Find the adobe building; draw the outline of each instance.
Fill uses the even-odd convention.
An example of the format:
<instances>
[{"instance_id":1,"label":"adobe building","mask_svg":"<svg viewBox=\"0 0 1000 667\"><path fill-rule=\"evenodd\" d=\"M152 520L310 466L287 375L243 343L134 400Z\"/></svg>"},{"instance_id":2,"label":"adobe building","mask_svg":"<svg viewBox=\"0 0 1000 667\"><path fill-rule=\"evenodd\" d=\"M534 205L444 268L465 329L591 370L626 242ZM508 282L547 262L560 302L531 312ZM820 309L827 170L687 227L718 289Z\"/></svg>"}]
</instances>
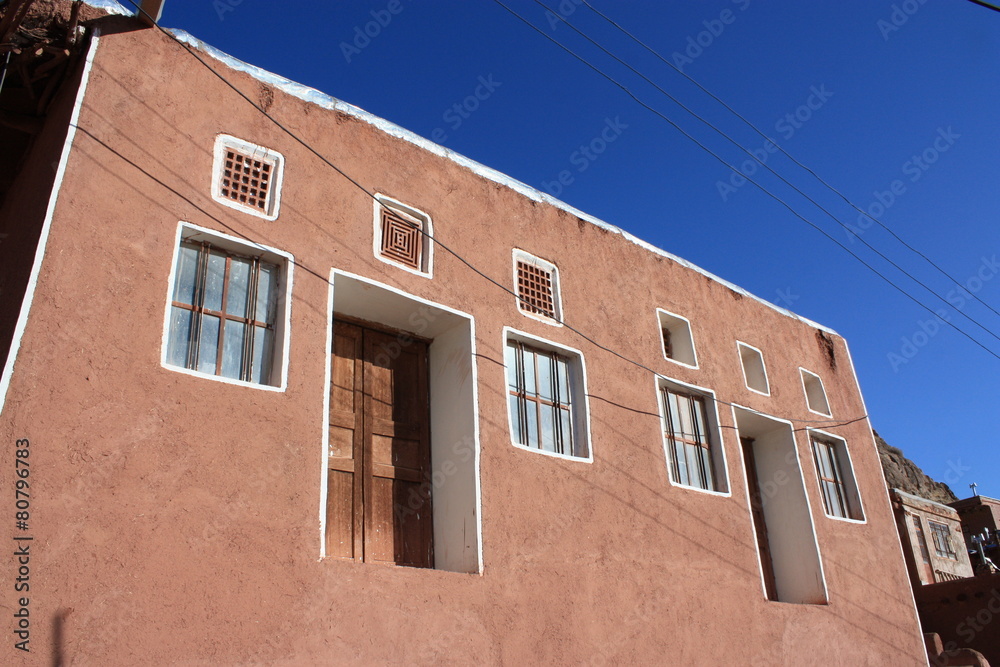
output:
<instances>
[{"instance_id":1,"label":"adobe building","mask_svg":"<svg viewBox=\"0 0 1000 667\"><path fill-rule=\"evenodd\" d=\"M73 60L46 107L21 128L23 150L3 166L14 175L0 205L0 486L7 508L6 540L31 555L0 559L3 659L32 664L337 664L341 663L926 665L928 661L873 437L846 343L834 331L795 315L551 197L341 101L230 58L182 33L167 34L128 17L78 18L85 31L69 30L69 6L47 2ZM0 96L5 118L32 96L32 76L53 56L27 46L15 54L29 76L11 76Z\"/></svg>"},{"instance_id":2,"label":"adobe building","mask_svg":"<svg viewBox=\"0 0 1000 667\"><path fill-rule=\"evenodd\" d=\"M982 556L988 558L993 565L1000 566L1000 536L997 531L1000 526L1000 500L984 496L974 495L975 496L950 503L950 507L954 508L959 514L966 544L970 551L975 550L982 555L975 558L974 568L982 565Z\"/></svg>"},{"instance_id":3,"label":"adobe building","mask_svg":"<svg viewBox=\"0 0 1000 667\"><path fill-rule=\"evenodd\" d=\"M914 587L945 581L951 581L973 576L973 569L962 533L962 523L957 511L946 505L913 495L893 488L890 493L905 557Z\"/></svg>"}]
</instances>

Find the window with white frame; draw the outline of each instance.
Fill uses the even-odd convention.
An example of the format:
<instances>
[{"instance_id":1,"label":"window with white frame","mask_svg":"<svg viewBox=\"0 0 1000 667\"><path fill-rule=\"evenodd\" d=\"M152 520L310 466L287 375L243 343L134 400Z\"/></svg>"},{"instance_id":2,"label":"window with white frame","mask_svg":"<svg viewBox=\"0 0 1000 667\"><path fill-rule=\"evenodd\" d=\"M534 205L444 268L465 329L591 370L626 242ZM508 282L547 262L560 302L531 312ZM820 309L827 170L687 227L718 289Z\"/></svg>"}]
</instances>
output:
<instances>
[{"instance_id":1,"label":"window with white frame","mask_svg":"<svg viewBox=\"0 0 1000 667\"><path fill-rule=\"evenodd\" d=\"M818 480L826 514L832 517L859 520L863 519L859 495L849 455L844 441L827 436L811 434L812 447Z\"/></svg>"},{"instance_id":2,"label":"window with white frame","mask_svg":"<svg viewBox=\"0 0 1000 667\"><path fill-rule=\"evenodd\" d=\"M690 323L686 318L658 309L657 314L663 353L665 358L683 365L695 368L697 367L697 358Z\"/></svg>"},{"instance_id":3,"label":"window with white frame","mask_svg":"<svg viewBox=\"0 0 1000 667\"><path fill-rule=\"evenodd\" d=\"M557 267L552 263L515 248L514 255L514 281L516 290L518 307L525 315L550 323L558 324L562 316L559 289L559 279Z\"/></svg>"},{"instance_id":4,"label":"window with white frame","mask_svg":"<svg viewBox=\"0 0 1000 667\"><path fill-rule=\"evenodd\" d=\"M279 385L282 374L280 351L283 341L287 258L274 252L195 229L182 227L181 239L176 254L168 314L164 362L168 365L208 375L259 385Z\"/></svg>"},{"instance_id":5,"label":"window with white frame","mask_svg":"<svg viewBox=\"0 0 1000 667\"><path fill-rule=\"evenodd\" d=\"M718 432L714 401L712 396L674 385L661 380L659 384L660 406L662 414L664 445L671 480L676 484L710 491L723 492L728 491Z\"/></svg>"},{"instance_id":6,"label":"window with white frame","mask_svg":"<svg viewBox=\"0 0 1000 667\"><path fill-rule=\"evenodd\" d=\"M544 342L508 334L505 349L505 362L507 378L509 415L513 442L519 446L565 457L589 459L590 455L586 423L586 413L582 358L578 352L554 346Z\"/></svg>"},{"instance_id":7,"label":"window with white frame","mask_svg":"<svg viewBox=\"0 0 1000 667\"><path fill-rule=\"evenodd\" d=\"M947 525L928 520L928 525L930 529L937 557L955 560L959 560L954 545L950 529Z\"/></svg>"},{"instance_id":8,"label":"window with white frame","mask_svg":"<svg viewBox=\"0 0 1000 667\"><path fill-rule=\"evenodd\" d=\"M803 368L800 368L800 373L808 409L812 412L828 417L832 416L829 404L823 383L820 377L816 374Z\"/></svg>"},{"instance_id":9,"label":"window with white frame","mask_svg":"<svg viewBox=\"0 0 1000 667\"><path fill-rule=\"evenodd\" d=\"M212 187L213 198L223 205L273 221L278 216L284 159L279 153L228 135L219 135L215 141Z\"/></svg>"},{"instance_id":10,"label":"window with white frame","mask_svg":"<svg viewBox=\"0 0 1000 667\"><path fill-rule=\"evenodd\" d=\"M374 255L381 260L417 274L428 276L432 274L433 231L430 217L425 213L382 195L377 195L375 206L374 237Z\"/></svg>"},{"instance_id":11,"label":"window with white frame","mask_svg":"<svg viewBox=\"0 0 1000 667\"><path fill-rule=\"evenodd\" d=\"M747 388L760 394L769 395L769 385L763 358L761 351L754 347L738 341L738 348L745 381Z\"/></svg>"}]
</instances>

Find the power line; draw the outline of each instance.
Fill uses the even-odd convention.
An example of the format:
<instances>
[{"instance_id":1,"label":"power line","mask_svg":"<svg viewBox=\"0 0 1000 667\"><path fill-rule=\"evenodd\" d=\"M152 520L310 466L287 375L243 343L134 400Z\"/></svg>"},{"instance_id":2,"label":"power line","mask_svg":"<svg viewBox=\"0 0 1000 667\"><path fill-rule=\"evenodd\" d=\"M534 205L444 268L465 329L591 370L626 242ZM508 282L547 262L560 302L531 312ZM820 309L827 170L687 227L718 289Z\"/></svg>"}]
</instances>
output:
<instances>
[{"instance_id":1,"label":"power line","mask_svg":"<svg viewBox=\"0 0 1000 667\"><path fill-rule=\"evenodd\" d=\"M638 104L661 118L695 144L729 169L737 172L737 169L669 118L640 99L627 87L570 49L542 31L511 9L500 0L492 0L539 34L555 44L607 80L622 90ZM780 204L795 216L818 231L832 241L891 286L923 309L937 317L937 313L918 299L899 286L819 226L796 211L793 207L749 176L745 176L746 180L754 185L768 196ZM954 329L995 358L1000 360L1000 356L949 320L942 320L949 326ZM997 337L994 333L986 329L992 336Z\"/></svg>"},{"instance_id":2,"label":"power line","mask_svg":"<svg viewBox=\"0 0 1000 667\"><path fill-rule=\"evenodd\" d=\"M994 5L983 1L984 0L968 0L972 3L994 11L1000 12L1000 7Z\"/></svg>"},{"instance_id":3,"label":"power line","mask_svg":"<svg viewBox=\"0 0 1000 667\"><path fill-rule=\"evenodd\" d=\"M891 235L905 247L922 258L939 272L999 317L1000 312L985 301L969 291L954 277L922 252L907 242L893 230L869 212L862 209L817 173L790 154L776 141L767 135L749 120L696 80L622 26L597 9L587 0L579 0L593 12L630 38L716 101L764 139L769 142L795 164L811 175L824 186L839 197L853 209L874 222ZM993 8L1000 12L1000 8ZM569 22L563 19L569 26ZM763 165L763 161L757 160Z\"/></svg>"},{"instance_id":4,"label":"power line","mask_svg":"<svg viewBox=\"0 0 1000 667\"><path fill-rule=\"evenodd\" d=\"M157 29L182 47L223 83L237 94L277 127L374 201L378 202L377 196L371 192L277 120L206 62L189 46L158 24L133 0L126 0L141 13L146 16ZM640 362L634 360L600 343L578 329L561 319L553 318L567 329L598 348L661 379L671 381L666 376ZM432 235L421 229L421 233L435 244L443 249L479 276L522 302L526 302L524 298L516 292L488 275ZM848 425L869 418L867 414L846 421L789 419L787 421L805 424L816 424L831 428ZM713 395L704 397L715 403L732 407L744 407L719 399Z\"/></svg>"},{"instance_id":5,"label":"power line","mask_svg":"<svg viewBox=\"0 0 1000 667\"><path fill-rule=\"evenodd\" d=\"M812 204L846 230L850 231L849 227L821 204L797 187L722 130L718 128L685 105L656 83L577 28L564 17L559 18L575 32L648 83L697 120L708 127L745 153L778 179ZM943 303L950 305L946 299L884 254L860 236L856 236L863 244L907 277L930 293ZM959 310L960 314L998 341L1000 341L1000 336L963 311ZM533 1L550 13L554 12L540 0Z\"/></svg>"}]
</instances>

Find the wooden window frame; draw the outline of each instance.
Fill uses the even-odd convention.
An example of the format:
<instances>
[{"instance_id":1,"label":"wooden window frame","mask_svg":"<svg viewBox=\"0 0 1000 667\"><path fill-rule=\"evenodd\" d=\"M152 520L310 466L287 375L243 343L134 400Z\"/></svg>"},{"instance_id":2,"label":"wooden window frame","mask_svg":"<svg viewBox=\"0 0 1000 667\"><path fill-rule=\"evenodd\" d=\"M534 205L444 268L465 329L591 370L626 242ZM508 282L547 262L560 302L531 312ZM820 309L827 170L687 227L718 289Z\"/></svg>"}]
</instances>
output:
<instances>
[{"instance_id":1,"label":"wooden window frame","mask_svg":"<svg viewBox=\"0 0 1000 667\"><path fill-rule=\"evenodd\" d=\"M170 307L192 312L191 325L187 341L176 341L168 336L169 341L186 346L186 359L183 368L211 375L228 378L254 384L271 385L270 376L273 372L276 337L278 286L281 280L282 266L271 262L262 262L261 256L246 255L203 241L197 242L182 238L179 246L197 250L194 299L195 303L189 304L171 298ZM241 317L228 312L230 280L233 260L238 258L250 261L245 309L246 315ZM227 322L236 322L244 325L241 366L238 377L234 378L223 374L223 369ZM202 327L205 315L218 318L219 328L215 368L212 373L199 368ZM209 258L213 253L225 256L225 267L222 279L221 309L217 310L206 307L205 302ZM269 300L271 307L263 320L258 319L256 311L260 273L262 266L273 267L277 279L272 285L272 293ZM265 329L271 333L270 341L261 356L266 359L268 370L260 382L253 379L253 361L255 354L255 333L257 329ZM180 256L179 252L174 267L174 282L178 277Z\"/></svg>"},{"instance_id":2,"label":"wooden window frame","mask_svg":"<svg viewBox=\"0 0 1000 667\"><path fill-rule=\"evenodd\" d=\"M712 400L702 394L678 389L662 383L658 388L663 412L663 434L671 481L676 485L717 493L724 493L718 471L719 465L716 461L716 450L706 400ZM670 407L670 399L671 395L688 400L691 407L690 420L694 431L693 438L684 437L678 425L673 423L674 419ZM688 481L683 481L681 475L681 461L677 449L678 442L682 445L684 460ZM700 453L693 465L688 459L687 445L696 447ZM695 410L700 410L701 430ZM697 471L698 479L693 479L691 470Z\"/></svg>"},{"instance_id":3,"label":"wooden window frame","mask_svg":"<svg viewBox=\"0 0 1000 667\"><path fill-rule=\"evenodd\" d=\"M517 415L511 414L514 429L513 436L516 443L524 447L542 450L542 412L544 408L552 409L558 415L565 412L568 419L569 428L564 428L563 419L553 419L551 439L554 445L553 453L576 458L573 417L572 390L568 390L568 395L564 397L560 395L560 377L558 361L562 361L566 369L565 385L570 388L569 368L573 361L568 357L511 339L507 344L514 349L515 366L514 375L516 379L515 388L508 387L508 394L517 404ZM528 392L525 371L525 351L533 353L532 357L534 364L533 373L536 383L540 375L540 359L546 359L549 363L549 376L551 380L552 398L547 400L540 394L537 384L534 392ZM537 446L531 445L526 433L528 422L528 410L534 411L538 431Z\"/></svg>"},{"instance_id":4,"label":"wooden window frame","mask_svg":"<svg viewBox=\"0 0 1000 667\"><path fill-rule=\"evenodd\" d=\"M912 525L913 525L919 549L923 563L930 564L931 562L925 534L920 516L915 514L910 515Z\"/></svg>"},{"instance_id":5,"label":"wooden window frame","mask_svg":"<svg viewBox=\"0 0 1000 667\"><path fill-rule=\"evenodd\" d=\"M958 561L958 555L955 549L950 526L928 519L927 523L930 529L937 557Z\"/></svg>"}]
</instances>

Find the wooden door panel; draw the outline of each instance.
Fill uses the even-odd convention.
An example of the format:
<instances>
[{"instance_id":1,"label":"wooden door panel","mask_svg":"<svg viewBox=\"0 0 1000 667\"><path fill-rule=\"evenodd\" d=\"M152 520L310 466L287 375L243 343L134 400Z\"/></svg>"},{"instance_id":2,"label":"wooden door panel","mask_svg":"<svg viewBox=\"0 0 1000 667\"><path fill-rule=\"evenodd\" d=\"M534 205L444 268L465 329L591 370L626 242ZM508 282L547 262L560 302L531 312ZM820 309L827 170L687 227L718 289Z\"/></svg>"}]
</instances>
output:
<instances>
[{"instance_id":1,"label":"wooden door panel","mask_svg":"<svg viewBox=\"0 0 1000 667\"><path fill-rule=\"evenodd\" d=\"M335 323L330 395L330 453L327 522L327 554L422 567L433 567L433 528L431 506L427 344L413 339L402 344L398 336L339 321Z\"/></svg>"},{"instance_id":2,"label":"wooden door panel","mask_svg":"<svg viewBox=\"0 0 1000 667\"><path fill-rule=\"evenodd\" d=\"M432 567L431 528L429 499L423 497L427 487L416 482L375 477L372 482L372 533L366 545L366 557L374 560L418 567Z\"/></svg>"},{"instance_id":3,"label":"wooden door panel","mask_svg":"<svg viewBox=\"0 0 1000 667\"><path fill-rule=\"evenodd\" d=\"M355 537L354 474L331 470L328 474L326 525L326 555L342 558L355 558Z\"/></svg>"}]
</instances>

